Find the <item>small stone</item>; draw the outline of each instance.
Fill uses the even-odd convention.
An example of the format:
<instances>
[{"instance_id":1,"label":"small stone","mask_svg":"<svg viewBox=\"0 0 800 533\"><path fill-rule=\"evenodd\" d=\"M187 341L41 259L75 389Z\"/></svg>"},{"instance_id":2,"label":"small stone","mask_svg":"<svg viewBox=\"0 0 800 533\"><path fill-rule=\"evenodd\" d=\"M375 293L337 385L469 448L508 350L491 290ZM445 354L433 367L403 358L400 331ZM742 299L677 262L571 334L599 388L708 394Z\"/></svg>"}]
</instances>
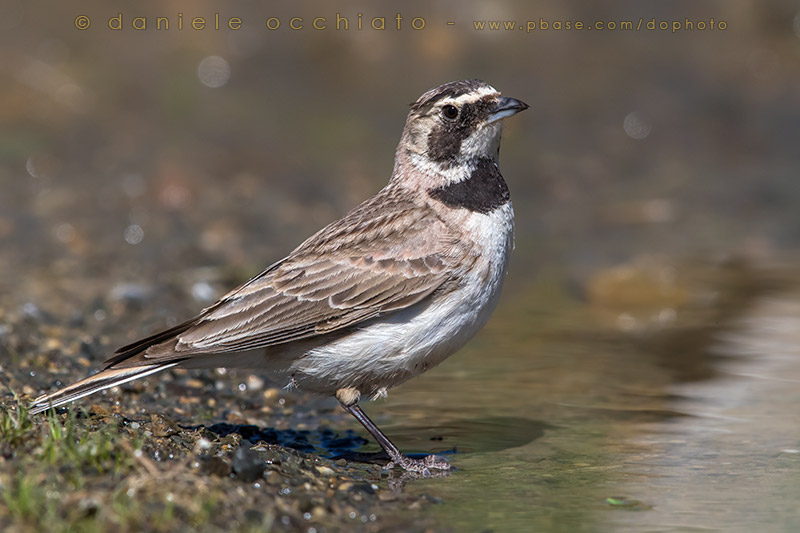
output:
<instances>
[{"instance_id":1,"label":"small stone","mask_svg":"<svg viewBox=\"0 0 800 533\"><path fill-rule=\"evenodd\" d=\"M247 388L254 391L262 389L264 386L264 380L256 375L251 374L247 376L246 381Z\"/></svg>"},{"instance_id":2,"label":"small stone","mask_svg":"<svg viewBox=\"0 0 800 533\"><path fill-rule=\"evenodd\" d=\"M189 388L195 388L200 389L204 387L205 386L204 382L198 379L194 378L189 378L184 381L184 385Z\"/></svg>"},{"instance_id":3,"label":"small stone","mask_svg":"<svg viewBox=\"0 0 800 533\"><path fill-rule=\"evenodd\" d=\"M151 414L151 430L154 437L168 437L180 433L181 429L175 422L164 416L159 414Z\"/></svg>"},{"instance_id":4,"label":"small stone","mask_svg":"<svg viewBox=\"0 0 800 533\"><path fill-rule=\"evenodd\" d=\"M320 465L321 466L316 466L316 470L319 475L324 476L333 476L335 475L335 471L329 467L328 466Z\"/></svg>"},{"instance_id":5,"label":"small stone","mask_svg":"<svg viewBox=\"0 0 800 533\"><path fill-rule=\"evenodd\" d=\"M226 421L231 424L238 425L243 425L247 424L247 421L243 415L243 414L237 411L230 411L226 417Z\"/></svg>"},{"instance_id":6,"label":"small stone","mask_svg":"<svg viewBox=\"0 0 800 533\"><path fill-rule=\"evenodd\" d=\"M280 393L280 389L273 387L269 388L267 388L263 393L263 395L264 399L268 400L272 400L277 399Z\"/></svg>"},{"instance_id":7,"label":"small stone","mask_svg":"<svg viewBox=\"0 0 800 533\"><path fill-rule=\"evenodd\" d=\"M367 494L371 495L375 494L375 490L373 488L371 484L365 483L359 483L353 487L353 491L363 494Z\"/></svg>"},{"instance_id":8,"label":"small stone","mask_svg":"<svg viewBox=\"0 0 800 533\"><path fill-rule=\"evenodd\" d=\"M62 344L56 339L50 338L45 341L44 346L44 350L49 351L53 351L58 350L62 348Z\"/></svg>"},{"instance_id":9,"label":"small stone","mask_svg":"<svg viewBox=\"0 0 800 533\"><path fill-rule=\"evenodd\" d=\"M139 283L118 283L110 290L109 299L114 302L122 302L129 305L135 305L139 306L146 302L152 295L153 291L152 286Z\"/></svg>"},{"instance_id":10,"label":"small stone","mask_svg":"<svg viewBox=\"0 0 800 533\"><path fill-rule=\"evenodd\" d=\"M223 459L217 456L204 456L199 458L200 470L204 475L214 475L222 477L228 476L231 472L231 466L226 463Z\"/></svg>"},{"instance_id":11,"label":"small stone","mask_svg":"<svg viewBox=\"0 0 800 533\"><path fill-rule=\"evenodd\" d=\"M92 404L89 409L90 414L94 416L102 417L106 417L110 416L110 412L105 408L97 404Z\"/></svg>"},{"instance_id":12,"label":"small stone","mask_svg":"<svg viewBox=\"0 0 800 533\"><path fill-rule=\"evenodd\" d=\"M241 446L233 453L232 466L232 470L236 477L241 480L247 482L253 482L262 477L263 472L266 468L266 464L257 453L253 451L247 446Z\"/></svg>"},{"instance_id":13,"label":"small stone","mask_svg":"<svg viewBox=\"0 0 800 533\"><path fill-rule=\"evenodd\" d=\"M323 521L326 517L328 513L327 509L321 505L316 505L311 512L312 520L319 522Z\"/></svg>"}]
</instances>

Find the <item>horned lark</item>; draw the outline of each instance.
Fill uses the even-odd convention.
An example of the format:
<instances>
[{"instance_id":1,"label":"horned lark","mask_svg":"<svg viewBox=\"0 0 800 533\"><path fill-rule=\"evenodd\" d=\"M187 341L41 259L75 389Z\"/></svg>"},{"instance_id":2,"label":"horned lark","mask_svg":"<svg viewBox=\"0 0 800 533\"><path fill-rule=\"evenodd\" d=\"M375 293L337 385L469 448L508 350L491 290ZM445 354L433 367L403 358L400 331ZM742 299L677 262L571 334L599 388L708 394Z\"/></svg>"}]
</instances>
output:
<instances>
[{"instance_id":1,"label":"horned lark","mask_svg":"<svg viewBox=\"0 0 800 533\"><path fill-rule=\"evenodd\" d=\"M487 321L498 299L513 244L513 212L506 184L497 167L503 119L529 108L524 102L503 96L484 81L465 80L443 84L424 93L411 107L396 153L392 177L385 188L299 245L294 251L186 322L117 350L98 373L65 388L35 399L30 412L34 414L108 388L171 368L233 367L263 369L282 377L297 388L334 397L373 435L391 459L390 465L428 475L430 469L449 469L448 463L435 455L416 460L403 455L357 405L361 396L383 397L388 389L428 370L462 347Z\"/></svg>"}]
</instances>

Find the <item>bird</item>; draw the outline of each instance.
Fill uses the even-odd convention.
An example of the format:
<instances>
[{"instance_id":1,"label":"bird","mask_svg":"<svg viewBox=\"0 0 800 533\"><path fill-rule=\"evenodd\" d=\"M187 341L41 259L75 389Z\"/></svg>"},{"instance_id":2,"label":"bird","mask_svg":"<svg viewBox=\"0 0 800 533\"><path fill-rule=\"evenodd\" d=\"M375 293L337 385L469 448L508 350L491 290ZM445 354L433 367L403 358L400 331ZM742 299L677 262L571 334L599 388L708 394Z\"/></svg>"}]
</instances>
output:
<instances>
[{"instance_id":1,"label":"bird","mask_svg":"<svg viewBox=\"0 0 800 533\"><path fill-rule=\"evenodd\" d=\"M465 345L488 320L498 301L514 242L514 216L508 187L497 166L504 119L530 107L520 100L504 96L488 83L473 78L443 84L426 91L411 105L397 148L390 180L384 188L300 244L291 252L187 321L117 349L97 373L64 388L37 398L29 405L32 416L105 389L173 368L243 368L263 370L289 382L287 386L337 398L342 408L356 418L390 457L385 468L398 468L427 476L434 470L449 470L450 463L436 454L414 459L404 454L359 407L360 399L386 397L387 390L432 368Z\"/></svg>"}]
</instances>

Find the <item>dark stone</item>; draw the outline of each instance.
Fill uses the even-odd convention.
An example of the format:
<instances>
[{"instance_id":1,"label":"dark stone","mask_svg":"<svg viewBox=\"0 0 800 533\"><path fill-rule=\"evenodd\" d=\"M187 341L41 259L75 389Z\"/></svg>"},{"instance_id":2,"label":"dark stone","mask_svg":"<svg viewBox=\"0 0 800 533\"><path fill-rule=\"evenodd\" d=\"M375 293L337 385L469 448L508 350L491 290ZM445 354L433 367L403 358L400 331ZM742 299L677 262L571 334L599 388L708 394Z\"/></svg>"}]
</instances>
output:
<instances>
[{"instance_id":1,"label":"dark stone","mask_svg":"<svg viewBox=\"0 0 800 533\"><path fill-rule=\"evenodd\" d=\"M253 482L261 478L266 467L265 461L255 452L246 446L241 446L233 453L232 464L232 470L236 478L246 482Z\"/></svg>"},{"instance_id":2,"label":"dark stone","mask_svg":"<svg viewBox=\"0 0 800 533\"><path fill-rule=\"evenodd\" d=\"M213 475L223 477L228 476L231 472L231 466L226 463L222 458L215 456L206 456L199 458L200 470L204 475Z\"/></svg>"},{"instance_id":3,"label":"dark stone","mask_svg":"<svg viewBox=\"0 0 800 533\"><path fill-rule=\"evenodd\" d=\"M264 513L260 511L253 509L246 509L244 513L245 522L251 524L263 524L264 520Z\"/></svg>"}]
</instances>

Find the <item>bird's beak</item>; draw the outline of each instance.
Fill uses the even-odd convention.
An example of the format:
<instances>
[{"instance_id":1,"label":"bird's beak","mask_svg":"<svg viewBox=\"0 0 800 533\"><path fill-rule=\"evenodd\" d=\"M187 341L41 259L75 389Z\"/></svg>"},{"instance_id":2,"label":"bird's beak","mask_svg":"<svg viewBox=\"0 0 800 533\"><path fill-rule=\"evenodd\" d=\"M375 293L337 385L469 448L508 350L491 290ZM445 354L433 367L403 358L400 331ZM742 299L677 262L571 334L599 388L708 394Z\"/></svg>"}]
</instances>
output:
<instances>
[{"instance_id":1,"label":"bird's beak","mask_svg":"<svg viewBox=\"0 0 800 533\"><path fill-rule=\"evenodd\" d=\"M512 116L529 108L529 105L517 99L508 97L500 97L491 112L488 119L488 123L492 123L501 119Z\"/></svg>"}]
</instances>

